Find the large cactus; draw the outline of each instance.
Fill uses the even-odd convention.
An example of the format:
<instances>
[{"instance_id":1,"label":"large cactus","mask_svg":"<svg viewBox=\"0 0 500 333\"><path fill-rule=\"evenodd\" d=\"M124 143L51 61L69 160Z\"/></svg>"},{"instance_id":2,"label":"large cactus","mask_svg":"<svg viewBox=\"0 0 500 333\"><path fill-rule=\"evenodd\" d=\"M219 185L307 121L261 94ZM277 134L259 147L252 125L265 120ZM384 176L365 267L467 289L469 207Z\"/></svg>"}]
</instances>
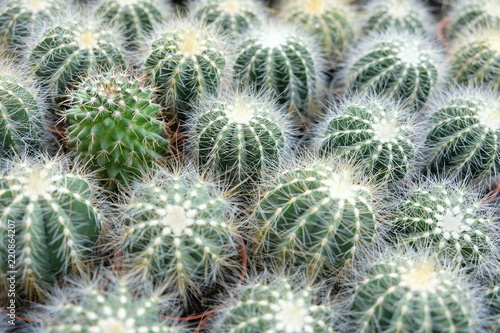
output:
<instances>
[{"instance_id":1,"label":"large cactus","mask_svg":"<svg viewBox=\"0 0 500 333\"><path fill-rule=\"evenodd\" d=\"M460 32L464 32L468 30L485 27L489 26L496 29L500 28L500 13L498 0L459 0L454 3L451 12L449 13L450 21L447 26L446 30L448 39L456 40Z\"/></svg>"}]
</instances>

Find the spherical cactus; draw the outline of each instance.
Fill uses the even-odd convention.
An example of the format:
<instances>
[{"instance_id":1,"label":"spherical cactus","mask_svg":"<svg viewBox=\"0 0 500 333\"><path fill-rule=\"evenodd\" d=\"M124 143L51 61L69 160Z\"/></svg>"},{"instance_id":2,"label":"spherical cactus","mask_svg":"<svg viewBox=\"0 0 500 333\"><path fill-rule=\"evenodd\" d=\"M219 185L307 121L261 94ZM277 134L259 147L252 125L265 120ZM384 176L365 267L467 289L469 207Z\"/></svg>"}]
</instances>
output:
<instances>
[{"instance_id":1,"label":"spherical cactus","mask_svg":"<svg viewBox=\"0 0 500 333\"><path fill-rule=\"evenodd\" d=\"M217 94L225 77L229 77L228 70L228 64L230 60L227 43L224 38L211 27L207 27L196 21L179 19L173 22L154 38L151 44L151 48L143 65L150 83L158 87L161 95L161 104L171 110L183 113L189 111L202 95Z\"/></svg>"},{"instance_id":2,"label":"spherical cactus","mask_svg":"<svg viewBox=\"0 0 500 333\"><path fill-rule=\"evenodd\" d=\"M193 140L191 148L198 162L204 170L208 168L212 173L226 178L230 184L237 185L243 183L251 185L262 178L266 169L277 164L282 156L287 153L292 140L290 126L278 108L265 96L257 96L248 91L240 93L228 93L220 98L211 98L201 103L190 124Z\"/></svg>"},{"instance_id":3,"label":"spherical cactus","mask_svg":"<svg viewBox=\"0 0 500 333\"><path fill-rule=\"evenodd\" d=\"M428 99L440 86L444 78L445 69L441 52L431 41L419 35L391 30L387 32L371 34L358 44L347 59L342 75L348 88L356 92L363 92L372 91L380 95L384 95L402 102L417 111L425 104Z\"/></svg>"},{"instance_id":4,"label":"spherical cactus","mask_svg":"<svg viewBox=\"0 0 500 333\"><path fill-rule=\"evenodd\" d=\"M226 287L239 277L239 266L237 256L240 245L235 225L227 214L230 206L225 198L216 192L213 184L199 179L194 170L184 170L172 172L160 169L156 172L145 175L143 181L135 183L129 195L124 199L120 209L125 223L123 233L119 236L118 249L127 253L124 266L131 276L139 281L146 279L165 286L165 290L175 296L184 298L184 305L189 307L189 301L200 297L210 289L216 286Z\"/></svg>"},{"instance_id":5,"label":"spherical cactus","mask_svg":"<svg viewBox=\"0 0 500 333\"><path fill-rule=\"evenodd\" d=\"M5 61L0 61L0 156L4 157L13 153L20 154L24 152L43 149L43 145L47 142L48 136L44 131L46 107L42 101L42 94L36 85L27 73L19 68L13 66Z\"/></svg>"},{"instance_id":6,"label":"spherical cactus","mask_svg":"<svg viewBox=\"0 0 500 333\"><path fill-rule=\"evenodd\" d=\"M347 48L354 39L354 26L355 16L354 11L346 0L293 0L285 3L280 12L281 17L285 20L303 27L311 34L316 36L321 43L322 50L326 58L333 64L341 61Z\"/></svg>"},{"instance_id":7,"label":"spherical cactus","mask_svg":"<svg viewBox=\"0 0 500 333\"><path fill-rule=\"evenodd\" d=\"M493 214L483 203L479 196L474 194L474 189L465 186L454 184L450 181L428 180L419 184L412 185L403 199L398 201L392 214L392 231L393 239L416 246L425 246L437 254L440 259L452 260L474 273L487 269L487 263L499 255L499 250L495 242L495 233L499 231Z\"/></svg>"},{"instance_id":8,"label":"spherical cactus","mask_svg":"<svg viewBox=\"0 0 500 333\"><path fill-rule=\"evenodd\" d=\"M128 49L135 50L139 48L139 40L152 33L155 27L165 22L165 18L167 13L171 12L171 9L159 0L101 0L98 5L97 12L108 23L118 26L125 38Z\"/></svg>"},{"instance_id":9,"label":"spherical cactus","mask_svg":"<svg viewBox=\"0 0 500 333\"><path fill-rule=\"evenodd\" d=\"M212 331L234 333L258 332L277 333L304 332L316 332L329 333L333 332L332 323L332 308L325 304L316 304L313 295L314 289L310 287L300 288L292 288L291 281L279 277L268 283L252 281L243 287L238 299L221 311L222 313L212 327Z\"/></svg>"},{"instance_id":10,"label":"spherical cactus","mask_svg":"<svg viewBox=\"0 0 500 333\"><path fill-rule=\"evenodd\" d=\"M426 36L432 36L436 34L433 30L435 25L431 16L426 6L421 2L413 0L372 0L364 10L366 18L366 22L363 27L363 32L367 34L375 31L382 32L387 30L396 29L400 31L407 31L411 33L420 34Z\"/></svg>"},{"instance_id":11,"label":"spherical cactus","mask_svg":"<svg viewBox=\"0 0 500 333\"><path fill-rule=\"evenodd\" d=\"M482 88L458 88L442 95L440 99L432 107L433 112L430 117L426 143L430 150L428 154L429 158L429 164L433 171L441 173L458 173L469 179L481 182L488 182L500 172L500 155L498 151L500 145L499 141L500 135L500 105L498 93L482 86Z\"/></svg>"},{"instance_id":12,"label":"spherical cactus","mask_svg":"<svg viewBox=\"0 0 500 333\"><path fill-rule=\"evenodd\" d=\"M452 332L459 333L474 332L479 323L478 316L478 301L471 288L460 275L450 268L439 266L430 258L414 255L393 254L379 260L369 268L365 278L356 288L355 294L352 300L350 323L353 332Z\"/></svg>"},{"instance_id":13,"label":"spherical cactus","mask_svg":"<svg viewBox=\"0 0 500 333\"><path fill-rule=\"evenodd\" d=\"M58 13L62 12L65 4L65 0L2 0L0 3L0 35L0 45L3 45L7 50L14 51L25 46L25 39L31 37L38 27L49 20Z\"/></svg>"},{"instance_id":14,"label":"spherical cactus","mask_svg":"<svg viewBox=\"0 0 500 333\"><path fill-rule=\"evenodd\" d=\"M291 117L299 124L304 125L314 111L314 105L323 81L322 73L323 60L313 39L307 35L302 34L290 26L269 24L253 30L243 38L237 50L237 56L234 68L236 77L242 86L254 86L258 89L266 89L272 92L278 100L289 112Z\"/></svg>"},{"instance_id":15,"label":"spherical cactus","mask_svg":"<svg viewBox=\"0 0 500 333\"><path fill-rule=\"evenodd\" d=\"M404 113L404 109L397 103L387 99L368 95L345 99L341 105L330 111L325 121L318 126L317 133L316 145L321 152L326 155L336 155L358 160L367 172L381 179L393 181L404 178L410 169L417 150L417 140L414 134L414 121L408 120L409 115Z\"/></svg>"},{"instance_id":16,"label":"spherical cactus","mask_svg":"<svg viewBox=\"0 0 500 333\"><path fill-rule=\"evenodd\" d=\"M312 276L324 274L330 276L345 267L374 241L378 224L376 220L373 207L376 203L376 191L374 186L359 176L359 171L352 166L332 159L317 160L312 159L299 162L294 166L282 170L265 188L263 196L256 208L255 217L259 227L259 239L255 252L255 256L271 263L288 267L298 266Z\"/></svg>"},{"instance_id":17,"label":"spherical cactus","mask_svg":"<svg viewBox=\"0 0 500 333\"><path fill-rule=\"evenodd\" d=\"M191 9L197 18L209 24L213 24L235 37L239 34L259 25L263 19L263 14L264 10L260 0L202 0L193 3L195 8Z\"/></svg>"},{"instance_id":18,"label":"spherical cactus","mask_svg":"<svg viewBox=\"0 0 500 333\"><path fill-rule=\"evenodd\" d=\"M127 184L135 176L139 175L141 171L145 171L169 149L169 141L162 136L166 129L166 124L161 120L157 118L161 112L161 106L152 102L154 97L152 89L143 87L139 80L129 77L123 73L117 72L91 75L70 95L70 108L66 111L65 116L69 123L66 138L76 160L96 170L101 178L109 180L109 184L112 188L116 183Z\"/></svg>"},{"instance_id":19,"label":"spherical cactus","mask_svg":"<svg viewBox=\"0 0 500 333\"><path fill-rule=\"evenodd\" d=\"M88 177L78 172L68 170L66 160L48 159L41 158L33 159L26 159L13 162L2 168L0 179L0 210L1 220L0 229L1 233L0 244L0 273L3 281L8 271L16 271L17 293L25 299L33 300L45 296L47 289L56 282L59 276L73 272L84 272L99 234L101 224L100 215L96 208L101 202L97 197L96 187Z\"/></svg>"},{"instance_id":20,"label":"spherical cactus","mask_svg":"<svg viewBox=\"0 0 500 333\"><path fill-rule=\"evenodd\" d=\"M474 29L465 33L460 33L451 46L451 68L450 73L452 78L457 82L463 84L471 84L475 86L488 85L492 86L496 91L500 92L500 26L496 28L489 28L485 27Z\"/></svg>"},{"instance_id":21,"label":"spherical cactus","mask_svg":"<svg viewBox=\"0 0 500 333\"><path fill-rule=\"evenodd\" d=\"M34 47L29 52L29 62L31 63L37 77L48 89L53 102L60 102L64 100L63 96L67 89L71 89L76 82L81 82L82 78L90 71L123 67L125 63L118 34L108 27L97 23L93 20L82 20L70 19L47 28L36 42Z\"/></svg>"},{"instance_id":22,"label":"spherical cactus","mask_svg":"<svg viewBox=\"0 0 500 333\"><path fill-rule=\"evenodd\" d=\"M500 28L500 5L497 0L461 0L455 2L451 11L449 14L450 20L447 26L446 33L448 39L456 39L459 33L472 29L484 27L488 26L493 27Z\"/></svg>"}]
</instances>

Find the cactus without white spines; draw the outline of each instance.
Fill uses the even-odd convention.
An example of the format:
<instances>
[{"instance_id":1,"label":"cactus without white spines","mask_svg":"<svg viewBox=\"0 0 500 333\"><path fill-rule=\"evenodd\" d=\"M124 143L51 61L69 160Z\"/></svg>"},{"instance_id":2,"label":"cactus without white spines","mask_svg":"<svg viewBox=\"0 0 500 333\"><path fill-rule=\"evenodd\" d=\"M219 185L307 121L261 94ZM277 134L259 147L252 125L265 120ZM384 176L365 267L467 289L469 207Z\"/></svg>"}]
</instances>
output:
<instances>
[{"instance_id":1,"label":"cactus without white spines","mask_svg":"<svg viewBox=\"0 0 500 333\"><path fill-rule=\"evenodd\" d=\"M359 168L345 162L331 158L317 159L308 157L298 161L293 165L284 168L262 189L263 195L255 210L255 219L259 226L258 239L254 255L265 262L290 268L298 267L312 276L333 276L353 261L377 239L379 224L376 219L374 208L377 204L378 186L361 175Z\"/></svg>"},{"instance_id":2,"label":"cactus without white spines","mask_svg":"<svg viewBox=\"0 0 500 333\"><path fill-rule=\"evenodd\" d=\"M85 174L75 169L68 170L69 161L63 158L38 158L18 158L3 165L0 177L0 229L1 233L0 244L0 270L3 281L8 271L17 271L16 278L17 294L26 299L33 300L46 296L48 288L54 285L59 277L64 274L85 272L89 267L92 252L99 236L102 218L96 207L106 204L99 196L94 181ZM10 260L11 249L14 245L15 263ZM15 224L15 234L9 230L11 224Z\"/></svg>"},{"instance_id":3,"label":"cactus without white spines","mask_svg":"<svg viewBox=\"0 0 500 333\"><path fill-rule=\"evenodd\" d=\"M14 153L19 154L26 152L30 152L39 151L47 148L47 144L49 140L49 136L44 129L46 122L46 106L43 100L43 94L33 79L22 66L14 66L9 60L0 60L0 156L5 157Z\"/></svg>"},{"instance_id":4,"label":"cactus without white spines","mask_svg":"<svg viewBox=\"0 0 500 333\"><path fill-rule=\"evenodd\" d=\"M109 26L103 24L90 17L89 13L75 13L73 18L68 18L49 26L33 41L33 45L28 52L28 59L35 73L36 78L48 89L49 96L53 102L62 102L67 89L72 89L74 84L80 82L90 71L109 70L113 68L124 68L125 63L120 35Z\"/></svg>"},{"instance_id":5,"label":"cactus without white spines","mask_svg":"<svg viewBox=\"0 0 500 333\"><path fill-rule=\"evenodd\" d=\"M447 38L452 39L454 43L460 32L464 32L468 30L489 26L498 29L500 28L500 1L496 0L461 0L455 2L450 13L449 12L450 21L447 25L446 34Z\"/></svg>"},{"instance_id":6,"label":"cactus without white spines","mask_svg":"<svg viewBox=\"0 0 500 333\"><path fill-rule=\"evenodd\" d=\"M233 208L228 199L215 189L215 185L198 177L193 167L169 171L160 168L143 176L141 181L134 183L130 191L120 205L121 216L124 223L122 232L118 236L117 249L126 253L124 268L133 280L141 281L145 279L165 286L166 292L184 299L184 306L189 306L191 300L198 299L209 290L217 285L224 288L231 284L239 277L241 266L238 261L238 251L243 244L238 239L237 228L231 216Z\"/></svg>"},{"instance_id":7,"label":"cactus without white spines","mask_svg":"<svg viewBox=\"0 0 500 333\"><path fill-rule=\"evenodd\" d=\"M489 85L500 93L500 24L497 28L487 27L482 27L470 30L463 33L459 33L457 38L451 43L450 72L450 76L457 82L461 84L470 84L476 86Z\"/></svg>"},{"instance_id":8,"label":"cactus without white spines","mask_svg":"<svg viewBox=\"0 0 500 333\"><path fill-rule=\"evenodd\" d=\"M311 333L315 332L328 333L334 332L333 327L334 314L331 306L324 302L318 304L315 299L314 288L298 286L293 280L282 277L276 277L268 282L264 279L253 279L241 288L238 298L220 310L220 314L215 319L210 327L212 332L235 333L263 332L270 333Z\"/></svg>"},{"instance_id":9,"label":"cactus without white spines","mask_svg":"<svg viewBox=\"0 0 500 333\"><path fill-rule=\"evenodd\" d=\"M140 39L151 34L157 26L165 22L167 16L173 10L161 0L100 0L98 4L97 11L104 21L110 24L117 26L123 35L125 40L126 45L129 50L137 50L140 46Z\"/></svg>"},{"instance_id":10,"label":"cactus without white spines","mask_svg":"<svg viewBox=\"0 0 500 333\"><path fill-rule=\"evenodd\" d=\"M476 332L483 318L484 312L474 288L452 265L445 264L441 265L429 254L425 252L415 253L398 253L385 253L368 267L355 288L355 293L351 299L350 318L349 322L352 332L406 332L448 332L463 333Z\"/></svg>"},{"instance_id":11,"label":"cactus without white spines","mask_svg":"<svg viewBox=\"0 0 500 333\"><path fill-rule=\"evenodd\" d=\"M351 91L360 93L372 91L376 94L385 96L400 101L416 111L420 110L431 95L441 88L447 71L442 51L432 40L420 35L403 31L389 30L385 32L371 34L353 48L347 59L341 74L345 83Z\"/></svg>"},{"instance_id":12,"label":"cactus without white spines","mask_svg":"<svg viewBox=\"0 0 500 333\"><path fill-rule=\"evenodd\" d=\"M174 114L181 113L181 121L194 104L204 95L217 95L225 79L230 77L229 73L231 58L229 46L226 38L222 35L212 26L207 26L192 18L183 19L179 18L157 32L149 43L150 48L142 65L150 84L158 87L160 96L160 103Z\"/></svg>"},{"instance_id":13,"label":"cactus without white spines","mask_svg":"<svg viewBox=\"0 0 500 333\"><path fill-rule=\"evenodd\" d=\"M61 13L65 5L65 0L0 0L0 45L6 49L11 51L15 51L24 47L25 39L32 36L40 25L52 19L56 15Z\"/></svg>"},{"instance_id":14,"label":"cactus without white spines","mask_svg":"<svg viewBox=\"0 0 500 333\"><path fill-rule=\"evenodd\" d=\"M285 2L280 11L280 17L284 20L305 28L306 31L317 37L321 44L323 53L331 64L335 64L342 60L345 53L355 36L355 15L354 10L346 0L292 0Z\"/></svg>"},{"instance_id":15,"label":"cactus without white spines","mask_svg":"<svg viewBox=\"0 0 500 333\"><path fill-rule=\"evenodd\" d=\"M329 110L327 117L317 128L316 146L323 155L343 156L347 158L359 161L360 165L370 174L380 179L391 181L396 181L405 177L412 168L417 151L418 145L415 128L415 122L400 104L389 99L372 95L363 95L347 98L337 106Z\"/></svg>"},{"instance_id":16,"label":"cactus without white spines","mask_svg":"<svg viewBox=\"0 0 500 333\"><path fill-rule=\"evenodd\" d=\"M223 178L230 184L235 185L245 184L252 186L263 177L267 169L279 163L283 156L287 155L293 141L291 126L278 106L267 95L257 95L249 91L238 92L230 91L217 98L207 98L201 102L192 116L190 127L192 134L192 143L191 148L197 161L202 169L209 170L213 174Z\"/></svg>"},{"instance_id":17,"label":"cactus without white spines","mask_svg":"<svg viewBox=\"0 0 500 333\"><path fill-rule=\"evenodd\" d=\"M250 86L258 89L269 90L286 109L290 117L296 124L305 125L309 119L314 116L317 101L324 84L324 78L322 72L325 62L315 39L311 36L300 31L294 26L275 23L267 23L243 36L237 50L237 54L234 69L236 78L242 86Z\"/></svg>"},{"instance_id":18,"label":"cactus without white spines","mask_svg":"<svg viewBox=\"0 0 500 333\"><path fill-rule=\"evenodd\" d=\"M376 31L380 32L392 29L396 29L402 31L407 31L411 33L420 34L426 36L435 36L436 25L426 6L421 1L415 0L372 0L363 10L366 20L363 26L363 32L366 34Z\"/></svg>"},{"instance_id":19,"label":"cactus without white spines","mask_svg":"<svg viewBox=\"0 0 500 333\"><path fill-rule=\"evenodd\" d=\"M197 18L209 24L214 24L222 30L229 33L231 36L236 37L240 34L254 27L259 26L263 19L264 13L264 9L260 0L200 0L192 3L194 6L191 10Z\"/></svg>"},{"instance_id":20,"label":"cactus without white spines","mask_svg":"<svg viewBox=\"0 0 500 333\"><path fill-rule=\"evenodd\" d=\"M474 188L448 180L444 180L437 178L431 178L410 185L402 199L398 200L392 212L391 233L394 241L402 242L415 246L426 247L440 259L445 260L452 260L473 274L485 272L491 268L491 262L498 260L499 252L497 235L499 229L492 208L483 203L486 199L475 193Z\"/></svg>"},{"instance_id":21,"label":"cactus without white spines","mask_svg":"<svg viewBox=\"0 0 500 333\"><path fill-rule=\"evenodd\" d=\"M425 145L429 148L428 159L432 171L439 173L453 173L461 175L476 182L488 183L500 173L500 155L499 151L500 125L500 104L499 93L487 87L469 88L459 87L441 95L430 107L432 113L429 119L429 128Z\"/></svg>"},{"instance_id":22,"label":"cactus without white spines","mask_svg":"<svg viewBox=\"0 0 500 333\"><path fill-rule=\"evenodd\" d=\"M90 75L70 93L69 108L63 115L68 122L66 141L73 152L73 156L79 163L84 164L98 173L99 177L107 180L109 186L114 187L116 183L127 184L136 176L145 171L156 161L169 151L169 140L163 136L166 131L166 123L158 118L161 114L161 107L153 102L154 96L153 89L143 86L140 80L129 76L122 72L117 71L107 73Z\"/></svg>"}]
</instances>

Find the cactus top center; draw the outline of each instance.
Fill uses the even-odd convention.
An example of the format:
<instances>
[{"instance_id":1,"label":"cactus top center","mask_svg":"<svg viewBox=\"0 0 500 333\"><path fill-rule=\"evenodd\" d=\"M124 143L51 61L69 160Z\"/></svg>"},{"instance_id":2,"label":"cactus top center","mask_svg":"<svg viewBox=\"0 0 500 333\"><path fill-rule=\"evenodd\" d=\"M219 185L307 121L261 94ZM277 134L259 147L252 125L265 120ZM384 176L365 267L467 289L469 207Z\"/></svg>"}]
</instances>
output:
<instances>
[{"instance_id":1,"label":"cactus top center","mask_svg":"<svg viewBox=\"0 0 500 333\"><path fill-rule=\"evenodd\" d=\"M438 225L446 231L451 233L452 232L460 232L462 231L464 216L460 212L459 208L455 207L454 209L448 209L441 215L437 215L436 217L438 221Z\"/></svg>"},{"instance_id":2,"label":"cactus top center","mask_svg":"<svg viewBox=\"0 0 500 333\"><path fill-rule=\"evenodd\" d=\"M283 31L278 30L280 29L276 29L271 31L266 31L266 33L259 36L258 43L264 47L267 48L277 48L286 43L288 37L288 33Z\"/></svg>"},{"instance_id":3,"label":"cactus top center","mask_svg":"<svg viewBox=\"0 0 500 333\"><path fill-rule=\"evenodd\" d=\"M295 300L291 299L293 296L290 292L288 296L289 299L278 301L280 309L276 315L277 323L278 327L282 327L281 331L288 333L303 332L304 326L313 319L308 316L307 309L302 298Z\"/></svg>"},{"instance_id":4,"label":"cactus top center","mask_svg":"<svg viewBox=\"0 0 500 333\"><path fill-rule=\"evenodd\" d=\"M398 58L404 63L411 66L416 66L424 60L420 58L424 56L420 44L413 42L405 42L400 46L398 54Z\"/></svg>"},{"instance_id":5,"label":"cactus top center","mask_svg":"<svg viewBox=\"0 0 500 333\"><path fill-rule=\"evenodd\" d=\"M32 11L38 11L44 8L45 7L45 3L49 1L45 0L28 0L26 3L27 7Z\"/></svg>"},{"instance_id":6,"label":"cactus top center","mask_svg":"<svg viewBox=\"0 0 500 333\"><path fill-rule=\"evenodd\" d=\"M233 14L238 13L241 9L242 6L240 5L242 1L240 0L227 0L225 3L225 4L224 8L226 12L233 13Z\"/></svg>"},{"instance_id":7,"label":"cactus top center","mask_svg":"<svg viewBox=\"0 0 500 333\"><path fill-rule=\"evenodd\" d=\"M438 273L436 270L435 265L433 261L428 259L424 259L413 266L406 272L402 274L401 279L404 285L410 288L411 290L419 292L435 292L440 282L438 277Z\"/></svg>"},{"instance_id":8,"label":"cactus top center","mask_svg":"<svg viewBox=\"0 0 500 333\"><path fill-rule=\"evenodd\" d=\"M347 170L343 170L336 173L332 173L329 178L322 181L322 184L328 188L330 197L336 199L349 199L354 197L355 193L356 186L353 182L353 175Z\"/></svg>"},{"instance_id":9,"label":"cactus top center","mask_svg":"<svg viewBox=\"0 0 500 333\"><path fill-rule=\"evenodd\" d=\"M37 200L41 196L47 194L51 187L51 181L50 176L48 172L45 168L41 168L40 166L35 166L34 169L28 179L26 184L24 188L25 194L31 198L31 200Z\"/></svg>"},{"instance_id":10,"label":"cactus top center","mask_svg":"<svg viewBox=\"0 0 500 333\"><path fill-rule=\"evenodd\" d=\"M109 318L105 320L100 320L98 323L99 332L114 333L133 333L135 330L133 326L133 319L131 318L128 319L124 318L120 319L116 318Z\"/></svg>"},{"instance_id":11,"label":"cactus top center","mask_svg":"<svg viewBox=\"0 0 500 333\"><path fill-rule=\"evenodd\" d=\"M306 13L312 15L324 13L326 2L325 0L307 0L302 4L304 4L304 8Z\"/></svg>"},{"instance_id":12,"label":"cactus top center","mask_svg":"<svg viewBox=\"0 0 500 333\"><path fill-rule=\"evenodd\" d=\"M199 40L201 36L193 29L194 30L189 30L184 32L182 35L183 38L179 44L179 49L182 53L190 55L197 54L201 52L202 51L203 41Z\"/></svg>"},{"instance_id":13,"label":"cactus top center","mask_svg":"<svg viewBox=\"0 0 500 333\"><path fill-rule=\"evenodd\" d=\"M374 133L374 139L383 142L389 142L396 138L398 134L398 128L397 119L382 119L382 120L373 124L372 126Z\"/></svg>"},{"instance_id":14,"label":"cactus top center","mask_svg":"<svg viewBox=\"0 0 500 333\"><path fill-rule=\"evenodd\" d=\"M95 46L97 41L95 37L93 32L88 30L84 30L86 31L81 32L79 37L80 47L84 49L91 49Z\"/></svg>"},{"instance_id":15,"label":"cactus top center","mask_svg":"<svg viewBox=\"0 0 500 333\"><path fill-rule=\"evenodd\" d=\"M388 1L387 5L387 9L391 16L395 17L396 18L403 18L408 15L409 11L410 9L411 11L411 6L408 6L408 2L407 1L399 0L395 0L393 1Z\"/></svg>"},{"instance_id":16,"label":"cactus top center","mask_svg":"<svg viewBox=\"0 0 500 333\"><path fill-rule=\"evenodd\" d=\"M500 103L495 103L495 105L489 105L483 106L483 109L479 113L479 121L481 125L493 131L497 131L500 130Z\"/></svg>"},{"instance_id":17,"label":"cactus top center","mask_svg":"<svg viewBox=\"0 0 500 333\"><path fill-rule=\"evenodd\" d=\"M168 205L166 208L165 214L161 222L163 226L169 227L172 233L177 236L181 234L185 228L195 223L193 216L197 213L193 210L186 211L184 207L176 205Z\"/></svg>"},{"instance_id":18,"label":"cactus top center","mask_svg":"<svg viewBox=\"0 0 500 333\"><path fill-rule=\"evenodd\" d=\"M134 4L138 2L137 0L117 0L117 2L121 5L127 5Z\"/></svg>"},{"instance_id":19,"label":"cactus top center","mask_svg":"<svg viewBox=\"0 0 500 333\"><path fill-rule=\"evenodd\" d=\"M245 100L236 99L235 103L228 105L225 111L229 121L231 122L243 124L249 124L250 120L254 117L254 107L246 102Z\"/></svg>"}]
</instances>

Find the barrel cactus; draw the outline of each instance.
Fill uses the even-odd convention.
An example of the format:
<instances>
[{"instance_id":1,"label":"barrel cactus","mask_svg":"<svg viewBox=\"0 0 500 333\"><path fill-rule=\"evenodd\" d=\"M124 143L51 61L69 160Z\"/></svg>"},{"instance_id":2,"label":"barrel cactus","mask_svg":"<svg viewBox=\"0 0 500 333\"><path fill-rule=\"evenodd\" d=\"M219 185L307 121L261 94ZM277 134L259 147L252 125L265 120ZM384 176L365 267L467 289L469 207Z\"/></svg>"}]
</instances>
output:
<instances>
[{"instance_id":1,"label":"barrel cactus","mask_svg":"<svg viewBox=\"0 0 500 333\"><path fill-rule=\"evenodd\" d=\"M478 315L479 309L477 297L463 277L451 267L439 265L430 257L414 254L399 254L385 255L385 259L380 259L369 267L364 279L356 287L350 311L350 324L354 331L363 333L368 332L454 332L459 333L474 332L479 323Z\"/></svg>"},{"instance_id":2,"label":"barrel cactus","mask_svg":"<svg viewBox=\"0 0 500 333\"><path fill-rule=\"evenodd\" d=\"M422 36L404 31L391 30L381 33L375 33L368 36L354 48L348 58L341 74L348 88L358 93L372 91L376 94L390 97L398 100L417 111L421 109L431 95L441 86L446 70L441 49L434 45L432 41Z\"/></svg>"},{"instance_id":3,"label":"barrel cactus","mask_svg":"<svg viewBox=\"0 0 500 333\"><path fill-rule=\"evenodd\" d=\"M165 153L169 150L169 142L167 138L163 137L166 127L165 121L158 119L162 108L157 104L153 103L154 94L152 89L143 86L139 80L128 76L121 72L90 75L70 96L69 108L64 115L69 124L66 138L69 146L73 151L73 156L78 162L86 165L97 172L100 177L107 180L110 187L114 187L118 183L124 185L128 184L133 177L146 170Z\"/></svg>"},{"instance_id":4,"label":"barrel cactus","mask_svg":"<svg viewBox=\"0 0 500 333\"><path fill-rule=\"evenodd\" d=\"M284 20L304 27L306 31L317 37L321 44L322 50L325 56L332 64L336 64L343 59L344 54L354 39L355 35L354 29L355 21L354 9L350 6L348 1L342 0L293 0L284 3L280 11L280 16Z\"/></svg>"},{"instance_id":5,"label":"barrel cactus","mask_svg":"<svg viewBox=\"0 0 500 333\"><path fill-rule=\"evenodd\" d=\"M270 90L278 100L288 111L291 117L297 124L305 125L310 117L314 115L314 104L323 83L323 78L321 73L324 61L314 40L292 27L278 24L269 24L253 30L243 37L237 49L237 54L234 68L236 77L242 86L252 86L258 89Z\"/></svg>"},{"instance_id":6,"label":"barrel cactus","mask_svg":"<svg viewBox=\"0 0 500 333\"><path fill-rule=\"evenodd\" d=\"M459 33L469 30L488 26L496 29L500 28L500 6L497 0L459 0L454 3L451 12L449 13L450 21L447 26L446 33L448 39L457 39Z\"/></svg>"},{"instance_id":7,"label":"barrel cactus","mask_svg":"<svg viewBox=\"0 0 500 333\"><path fill-rule=\"evenodd\" d=\"M317 133L316 145L323 154L341 156L357 160L369 174L374 175L380 179L394 181L404 178L412 167L418 146L414 126L415 122L408 119L412 116L405 113L401 105L388 99L368 95L346 98L339 106L331 110L325 121L318 126Z\"/></svg>"},{"instance_id":8,"label":"barrel cactus","mask_svg":"<svg viewBox=\"0 0 500 333\"><path fill-rule=\"evenodd\" d=\"M202 169L209 169L212 173L224 177L230 184L237 185L244 183L251 184L261 179L268 168L276 165L290 147L292 141L290 126L278 107L265 96L258 96L246 91L241 93L227 93L223 96L218 98L211 98L201 103L190 124L193 140L191 148Z\"/></svg>"},{"instance_id":9,"label":"barrel cactus","mask_svg":"<svg viewBox=\"0 0 500 333\"><path fill-rule=\"evenodd\" d=\"M8 271L16 271L17 293L25 299L33 300L45 296L49 287L56 283L58 276L72 272L86 272L90 257L99 235L101 217L96 207L104 202L97 197L96 187L89 178L80 172L68 169L68 160L40 158L19 159L3 166L0 177L0 210L1 222L0 227L1 235L0 242L0 270L3 281ZM13 252L16 257L13 264L12 259Z\"/></svg>"},{"instance_id":10,"label":"barrel cactus","mask_svg":"<svg viewBox=\"0 0 500 333\"><path fill-rule=\"evenodd\" d=\"M486 87L472 88L463 88L459 87L442 95L431 108L432 112L429 122L429 130L427 134L426 144L429 148L429 165L434 172L443 173L456 173L476 182L489 183L500 171L500 154L498 153L500 132L500 104L498 92L490 90Z\"/></svg>"},{"instance_id":11,"label":"barrel cactus","mask_svg":"<svg viewBox=\"0 0 500 333\"><path fill-rule=\"evenodd\" d=\"M376 232L379 226L375 216L376 194L375 186L359 176L359 171L351 165L332 159L315 160L309 157L291 167L286 168L277 174L269 185L264 186L263 195L256 208L255 217L259 227L258 243L254 254L265 262L288 267L299 267L312 276L324 275L331 276L350 263L376 239Z\"/></svg>"}]
</instances>

